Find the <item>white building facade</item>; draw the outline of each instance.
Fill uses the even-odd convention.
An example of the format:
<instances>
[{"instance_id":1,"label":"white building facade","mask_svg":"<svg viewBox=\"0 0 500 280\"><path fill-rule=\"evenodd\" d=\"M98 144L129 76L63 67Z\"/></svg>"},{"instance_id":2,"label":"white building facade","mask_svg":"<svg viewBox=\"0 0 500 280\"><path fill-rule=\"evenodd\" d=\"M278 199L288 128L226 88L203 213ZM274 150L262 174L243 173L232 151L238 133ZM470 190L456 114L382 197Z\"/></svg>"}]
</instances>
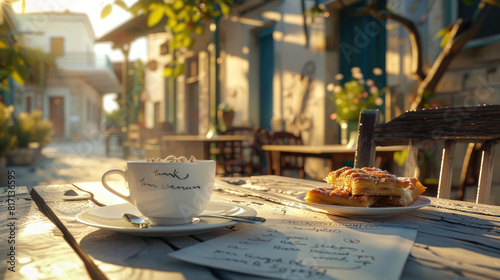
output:
<instances>
[{"instance_id":1,"label":"white building facade","mask_svg":"<svg viewBox=\"0 0 500 280\"><path fill-rule=\"evenodd\" d=\"M121 91L118 80L106 55L97 54L93 53L95 36L87 15L83 14L67 12L22 13L16 16L17 24L16 28L23 36L25 45L30 48L39 50L56 56L56 68L41 67L39 81L26 84L22 92L17 93L16 106L21 111L28 112L35 109L42 109L45 117L54 124L54 139L78 140L83 139L102 132L103 127L103 105L102 100L103 94Z\"/></svg>"}]
</instances>

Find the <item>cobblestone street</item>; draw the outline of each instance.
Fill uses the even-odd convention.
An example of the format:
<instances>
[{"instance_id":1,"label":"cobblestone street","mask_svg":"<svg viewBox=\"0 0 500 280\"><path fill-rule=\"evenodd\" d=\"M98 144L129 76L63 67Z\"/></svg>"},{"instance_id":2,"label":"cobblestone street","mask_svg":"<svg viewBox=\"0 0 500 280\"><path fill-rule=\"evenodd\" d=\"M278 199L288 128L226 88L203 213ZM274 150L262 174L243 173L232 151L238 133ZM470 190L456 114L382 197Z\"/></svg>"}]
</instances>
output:
<instances>
[{"instance_id":1,"label":"cobblestone street","mask_svg":"<svg viewBox=\"0 0 500 280\"><path fill-rule=\"evenodd\" d=\"M114 168L126 169L126 160L115 156L111 157L106 156L104 141L88 141L72 142L51 143L42 149L42 160L32 166L7 166L7 171L15 170L16 185L31 187L38 185L57 184L62 184L86 181L100 181L102 174L107 170Z\"/></svg>"}]
</instances>

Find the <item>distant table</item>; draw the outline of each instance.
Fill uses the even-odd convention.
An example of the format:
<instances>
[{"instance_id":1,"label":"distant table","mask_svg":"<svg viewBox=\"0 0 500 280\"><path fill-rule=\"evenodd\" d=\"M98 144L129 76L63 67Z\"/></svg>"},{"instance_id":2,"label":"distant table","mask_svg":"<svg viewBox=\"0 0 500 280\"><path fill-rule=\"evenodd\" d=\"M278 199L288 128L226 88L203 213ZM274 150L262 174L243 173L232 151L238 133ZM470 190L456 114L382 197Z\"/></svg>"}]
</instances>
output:
<instances>
[{"instance_id":1,"label":"distant table","mask_svg":"<svg viewBox=\"0 0 500 280\"><path fill-rule=\"evenodd\" d=\"M248 136L244 135L216 135L212 137L208 137L204 135L165 135L161 137L161 155L164 156L173 155L180 156L182 155L188 157L192 155L198 159L210 159L211 154L210 151L210 144L216 142L240 141L244 141L248 140Z\"/></svg>"},{"instance_id":2,"label":"distant table","mask_svg":"<svg viewBox=\"0 0 500 280\"><path fill-rule=\"evenodd\" d=\"M355 153L355 147L349 147L345 145L317 145L313 146L303 145L264 145L262 149L266 151L267 158L275 157L278 160L274 161L280 163L282 156L289 155L307 157L321 158L329 160L330 170L334 170L342 167L345 160L353 160ZM407 150L407 146L389 146L385 147L376 147L377 157L383 158L392 157L395 151ZM267 174L282 175L280 164L267 164L268 173Z\"/></svg>"}]
</instances>

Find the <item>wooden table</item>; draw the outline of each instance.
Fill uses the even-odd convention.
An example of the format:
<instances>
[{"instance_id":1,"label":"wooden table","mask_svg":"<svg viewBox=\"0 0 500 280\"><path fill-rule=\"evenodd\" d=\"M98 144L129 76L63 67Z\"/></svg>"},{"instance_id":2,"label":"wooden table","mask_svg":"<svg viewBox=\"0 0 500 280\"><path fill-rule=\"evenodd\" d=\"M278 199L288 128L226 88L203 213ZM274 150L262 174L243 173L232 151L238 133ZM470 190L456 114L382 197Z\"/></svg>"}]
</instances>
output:
<instances>
[{"instance_id":1,"label":"wooden table","mask_svg":"<svg viewBox=\"0 0 500 280\"><path fill-rule=\"evenodd\" d=\"M165 135L161 137L161 155L163 156L174 155L179 156L183 155L189 158L190 154L194 156L198 159L210 159L211 154L210 147L211 143L217 142L240 141L244 141L248 140L248 136L244 135L215 135L212 137L208 137L204 135Z\"/></svg>"},{"instance_id":2,"label":"wooden table","mask_svg":"<svg viewBox=\"0 0 500 280\"><path fill-rule=\"evenodd\" d=\"M320 158L329 160L329 170L335 170L344 166L343 162L347 160L354 160L354 156L356 151L355 147L349 147L345 145L318 145L314 146L300 145L263 145L263 150L265 150L269 162L269 158L276 158L276 160L272 160L272 164L267 164L267 174L282 175L282 171L279 164L281 157L288 155L307 157ZM387 159L387 158L391 159L395 151L407 150L407 146L388 146L386 147L376 147L377 156L380 160L383 158ZM389 163L390 167L392 167L392 159Z\"/></svg>"},{"instance_id":3,"label":"wooden table","mask_svg":"<svg viewBox=\"0 0 500 280\"><path fill-rule=\"evenodd\" d=\"M240 224L203 233L176 237L139 237L109 231L82 224L75 220L75 215L83 211L96 208L103 204L116 204L124 201L107 193L97 181L64 185L38 186L31 191L31 199L26 188L17 187L13 216L6 210L9 204L7 189L0 193L3 201L1 212L3 223L0 233L2 238L0 275L5 279L199 279L261 279L257 277L188 263L168 258L168 253L236 231L248 229L254 225ZM385 218L352 218L338 216L310 208L294 199L295 195L325 183L275 176L258 176L249 178L218 178L212 200L251 207L269 221L276 219L291 223L297 221L350 223L357 222L419 227L416 239L402 272L401 279L500 279L500 206L482 205L459 201L430 198L431 204L421 209ZM8 270L12 265L5 261L11 251L15 254L15 272ZM11 250L7 241L15 238L15 248ZM7 226L12 222L16 222L14 231ZM231 183L235 183L247 183L239 186ZM89 191L93 193L92 200L88 194Z\"/></svg>"}]
</instances>

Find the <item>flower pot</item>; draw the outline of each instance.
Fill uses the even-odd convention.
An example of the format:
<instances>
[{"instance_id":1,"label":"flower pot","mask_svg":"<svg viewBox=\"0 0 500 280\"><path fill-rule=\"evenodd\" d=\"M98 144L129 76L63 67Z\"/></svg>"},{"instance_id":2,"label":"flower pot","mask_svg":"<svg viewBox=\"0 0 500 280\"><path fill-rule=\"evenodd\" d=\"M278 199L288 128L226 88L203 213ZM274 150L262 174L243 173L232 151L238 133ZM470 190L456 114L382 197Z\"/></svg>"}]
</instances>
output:
<instances>
[{"instance_id":1,"label":"flower pot","mask_svg":"<svg viewBox=\"0 0 500 280\"><path fill-rule=\"evenodd\" d=\"M41 147L28 147L26 148L17 148L10 151L6 155L7 161L7 165L22 166L28 166L32 165L36 163L40 160L41 156Z\"/></svg>"},{"instance_id":2,"label":"flower pot","mask_svg":"<svg viewBox=\"0 0 500 280\"><path fill-rule=\"evenodd\" d=\"M341 121L339 122L340 128L340 141L342 145L355 146L356 144L358 132L358 121Z\"/></svg>"},{"instance_id":3,"label":"flower pot","mask_svg":"<svg viewBox=\"0 0 500 280\"><path fill-rule=\"evenodd\" d=\"M217 115L218 115L218 119L221 126L230 127L232 124L234 118L235 112L233 111L228 111L218 110Z\"/></svg>"}]
</instances>

